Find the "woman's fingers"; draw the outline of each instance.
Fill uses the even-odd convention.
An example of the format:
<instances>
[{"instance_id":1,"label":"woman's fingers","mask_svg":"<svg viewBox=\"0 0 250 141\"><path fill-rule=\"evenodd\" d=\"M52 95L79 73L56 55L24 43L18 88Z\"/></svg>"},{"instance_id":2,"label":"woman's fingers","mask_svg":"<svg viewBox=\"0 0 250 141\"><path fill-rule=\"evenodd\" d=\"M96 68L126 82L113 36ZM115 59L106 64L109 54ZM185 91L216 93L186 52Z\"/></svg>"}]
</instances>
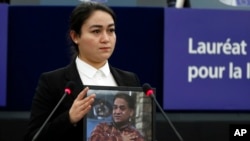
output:
<instances>
[{"instance_id":1,"label":"woman's fingers","mask_svg":"<svg viewBox=\"0 0 250 141\"><path fill-rule=\"evenodd\" d=\"M82 119L90 110L92 106L91 106L93 103L96 96L95 94L92 94L86 97L85 97L87 93L87 91L90 89L87 87L81 91L78 95L76 99L74 101L72 106L71 107L69 112L70 118L71 123L76 123Z\"/></svg>"}]
</instances>

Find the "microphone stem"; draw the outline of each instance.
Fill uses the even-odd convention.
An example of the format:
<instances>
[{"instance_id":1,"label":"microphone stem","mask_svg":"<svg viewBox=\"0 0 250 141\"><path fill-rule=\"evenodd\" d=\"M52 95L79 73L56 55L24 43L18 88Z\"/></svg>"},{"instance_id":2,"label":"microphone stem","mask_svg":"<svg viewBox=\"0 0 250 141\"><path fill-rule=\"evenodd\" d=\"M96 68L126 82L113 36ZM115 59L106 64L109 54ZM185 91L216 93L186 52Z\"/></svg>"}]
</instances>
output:
<instances>
[{"instance_id":1,"label":"microphone stem","mask_svg":"<svg viewBox=\"0 0 250 141\"><path fill-rule=\"evenodd\" d=\"M151 96L155 102L157 106L166 120L168 121L171 127L172 128L179 139L180 141L184 141L180 134L179 133L176 129L172 122L171 121L165 113L163 109L162 109L160 105L156 99L154 94L151 95Z\"/></svg>"},{"instance_id":2,"label":"microphone stem","mask_svg":"<svg viewBox=\"0 0 250 141\"><path fill-rule=\"evenodd\" d=\"M43 129L44 127L47 123L55 111L61 103L67 94L65 92L64 94L59 101L50 114L47 118L46 120L37 132L32 139L32 141L35 141L40 134L40 133Z\"/></svg>"}]
</instances>

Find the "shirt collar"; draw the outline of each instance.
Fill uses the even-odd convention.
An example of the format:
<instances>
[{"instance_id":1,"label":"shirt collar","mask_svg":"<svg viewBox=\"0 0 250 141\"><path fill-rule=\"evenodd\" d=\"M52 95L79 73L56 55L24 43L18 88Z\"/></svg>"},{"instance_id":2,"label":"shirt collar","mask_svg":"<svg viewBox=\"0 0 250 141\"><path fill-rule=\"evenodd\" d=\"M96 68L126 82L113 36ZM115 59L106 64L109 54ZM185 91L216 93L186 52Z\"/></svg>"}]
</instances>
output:
<instances>
[{"instance_id":1,"label":"shirt collar","mask_svg":"<svg viewBox=\"0 0 250 141\"><path fill-rule=\"evenodd\" d=\"M101 71L105 76L105 77L109 76L110 72L109 64L108 61L106 62L104 66L99 69L97 69L92 66L88 64L85 61L81 60L78 56L76 59L76 64L79 69L79 72L91 78L95 76L93 75L95 75L97 71Z\"/></svg>"},{"instance_id":2,"label":"shirt collar","mask_svg":"<svg viewBox=\"0 0 250 141\"><path fill-rule=\"evenodd\" d=\"M105 77L109 76L110 72L110 68L109 67L108 61L107 61L104 66L99 69L102 73L103 71L103 73L105 76Z\"/></svg>"}]
</instances>

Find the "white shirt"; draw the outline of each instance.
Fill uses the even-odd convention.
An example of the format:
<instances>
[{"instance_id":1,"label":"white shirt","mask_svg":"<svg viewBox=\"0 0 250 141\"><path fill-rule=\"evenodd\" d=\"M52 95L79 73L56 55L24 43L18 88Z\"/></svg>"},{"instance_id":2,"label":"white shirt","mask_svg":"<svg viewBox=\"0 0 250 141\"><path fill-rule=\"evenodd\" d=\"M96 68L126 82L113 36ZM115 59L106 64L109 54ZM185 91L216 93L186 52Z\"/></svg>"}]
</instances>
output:
<instances>
[{"instance_id":1,"label":"white shirt","mask_svg":"<svg viewBox=\"0 0 250 141\"><path fill-rule=\"evenodd\" d=\"M117 86L117 85L112 74L111 74L108 62L108 60L105 65L99 69L98 70L85 62L79 58L77 56L76 61L76 66L80 76L81 80L84 85L91 85L108 86Z\"/></svg>"}]
</instances>

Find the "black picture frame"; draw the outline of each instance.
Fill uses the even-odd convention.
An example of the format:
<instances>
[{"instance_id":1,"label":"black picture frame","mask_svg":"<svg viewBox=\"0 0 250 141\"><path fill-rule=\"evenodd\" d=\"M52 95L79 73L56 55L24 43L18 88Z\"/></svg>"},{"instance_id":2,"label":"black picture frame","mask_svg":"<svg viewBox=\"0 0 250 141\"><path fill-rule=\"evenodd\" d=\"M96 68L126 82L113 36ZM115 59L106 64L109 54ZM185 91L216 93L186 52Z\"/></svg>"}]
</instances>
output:
<instances>
[{"instance_id":1,"label":"black picture frame","mask_svg":"<svg viewBox=\"0 0 250 141\"><path fill-rule=\"evenodd\" d=\"M112 116L113 100L114 96L118 93L125 93L132 96L134 98L135 102L135 109L134 118L132 118L132 124L135 128L141 132L144 137L144 141L154 141L155 139L155 105L154 100L149 97L146 96L143 91L141 87L126 87L120 86L116 87L110 86L88 86L89 88L87 95L93 94L94 93L96 94L96 98L94 103L90 111L84 120L84 126L83 140L86 141L90 141L89 138L93 129L94 129L96 125L102 122L111 122L112 120ZM97 110L100 112L97 112L96 108L100 108Z\"/></svg>"}]
</instances>

